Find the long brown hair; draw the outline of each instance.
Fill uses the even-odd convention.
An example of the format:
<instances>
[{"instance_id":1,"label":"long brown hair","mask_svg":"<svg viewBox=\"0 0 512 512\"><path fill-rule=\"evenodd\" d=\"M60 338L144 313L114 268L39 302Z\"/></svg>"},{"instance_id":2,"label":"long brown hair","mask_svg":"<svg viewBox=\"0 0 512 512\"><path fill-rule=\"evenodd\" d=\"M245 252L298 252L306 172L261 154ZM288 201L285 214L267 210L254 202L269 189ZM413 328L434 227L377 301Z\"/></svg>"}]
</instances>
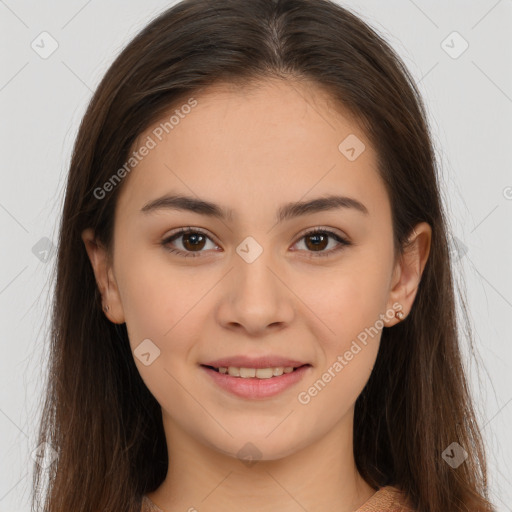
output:
<instances>
[{"instance_id":1,"label":"long brown hair","mask_svg":"<svg viewBox=\"0 0 512 512\"><path fill-rule=\"evenodd\" d=\"M42 503L47 512L116 511L140 511L142 495L157 489L167 474L167 449L160 406L142 381L131 354L126 327L109 322L101 310L100 296L81 236L83 229L94 228L98 240L111 249L115 204L123 182L99 198L96 193L127 160L138 136L172 108L210 85L223 82L248 85L270 78L313 83L329 92L334 101L352 113L365 130L378 155L378 165L391 202L395 251L400 254L414 225L425 220L432 228L431 250L411 312L402 323L383 330L379 353L370 379L355 403L354 452L358 471L374 489L391 484L405 491L419 512L492 511L488 498L485 454L461 359L446 215L441 202L436 163L424 105L411 76L393 49L372 29L347 10L327 0L184 0L159 15L128 44L107 72L91 100L77 136L69 172L60 230L52 320L49 371L38 442L55 451L56 459L45 471L35 463L33 505ZM454 441L465 449L469 457L456 469L446 463L441 454ZM48 480L46 494L40 493L43 476Z\"/></svg>"}]
</instances>

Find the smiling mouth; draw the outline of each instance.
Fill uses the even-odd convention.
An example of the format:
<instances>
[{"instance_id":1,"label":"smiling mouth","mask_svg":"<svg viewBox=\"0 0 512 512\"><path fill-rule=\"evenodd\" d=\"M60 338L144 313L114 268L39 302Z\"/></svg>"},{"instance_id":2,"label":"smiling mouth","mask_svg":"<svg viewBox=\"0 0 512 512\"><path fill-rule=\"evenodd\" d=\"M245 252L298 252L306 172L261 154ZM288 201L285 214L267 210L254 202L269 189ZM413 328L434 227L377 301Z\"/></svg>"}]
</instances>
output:
<instances>
[{"instance_id":1,"label":"smiling mouth","mask_svg":"<svg viewBox=\"0 0 512 512\"><path fill-rule=\"evenodd\" d=\"M267 379L281 376L284 374L288 374L293 372L300 368L310 366L310 363L295 367L279 367L257 368L235 367L216 367L205 365L200 365L218 373L233 377L236 377L246 379L252 378L261 379Z\"/></svg>"}]
</instances>

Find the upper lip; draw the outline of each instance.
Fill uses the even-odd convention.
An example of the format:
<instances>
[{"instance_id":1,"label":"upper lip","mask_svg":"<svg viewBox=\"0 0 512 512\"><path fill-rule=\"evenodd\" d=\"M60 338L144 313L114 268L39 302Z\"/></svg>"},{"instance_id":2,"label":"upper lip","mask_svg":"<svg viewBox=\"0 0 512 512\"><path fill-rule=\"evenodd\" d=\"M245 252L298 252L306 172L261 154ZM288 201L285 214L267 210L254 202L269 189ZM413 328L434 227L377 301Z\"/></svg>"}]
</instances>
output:
<instances>
[{"instance_id":1,"label":"upper lip","mask_svg":"<svg viewBox=\"0 0 512 512\"><path fill-rule=\"evenodd\" d=\"M292 367L296 368L304 365L308 363L275 355L270 355L259 357L250 357L243 355L238 355L236 356L228 357L207 362L201 364L205 366L211 366L216 368L227 367L259 368L280 367Z\"/></svg>"}]
</instances>

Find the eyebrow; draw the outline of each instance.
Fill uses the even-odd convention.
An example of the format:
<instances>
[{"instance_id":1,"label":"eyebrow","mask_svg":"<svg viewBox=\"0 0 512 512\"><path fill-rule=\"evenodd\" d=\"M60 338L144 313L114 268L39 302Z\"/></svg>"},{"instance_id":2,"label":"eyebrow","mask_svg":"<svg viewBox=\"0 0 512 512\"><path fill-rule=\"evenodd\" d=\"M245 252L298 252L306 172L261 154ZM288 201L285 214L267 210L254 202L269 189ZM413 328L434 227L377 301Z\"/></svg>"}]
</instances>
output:
<instances>
[{"instance_id":1,"label":"eyebrow","mask_svg":"<svg viewBox=\"0 0 512 512\"><path fill-rule=\"evenodd\" d=\"M224 220L232 220L234 211L232 209L228 209L212 202L206 200L178 194L168 194L151 201L144 205L140 212L146 214L160 210L179 210L188 211L199 214ZM279 223L297 217L324 211L336 209L352 209L365 215L369 214L368 209L359 200L345 196L329 195L308 201L286 203L279 208L276 217L276 222Z\"/></svg>"}]
</instances>

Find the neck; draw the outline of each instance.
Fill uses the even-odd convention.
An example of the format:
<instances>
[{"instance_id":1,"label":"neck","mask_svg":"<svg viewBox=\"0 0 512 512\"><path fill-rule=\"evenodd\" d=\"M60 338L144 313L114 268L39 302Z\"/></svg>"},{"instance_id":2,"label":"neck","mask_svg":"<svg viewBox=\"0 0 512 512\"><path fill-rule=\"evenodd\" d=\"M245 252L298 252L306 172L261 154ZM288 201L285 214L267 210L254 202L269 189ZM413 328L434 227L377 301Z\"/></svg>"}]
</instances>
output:
<instances>
[{"instance_id":1,"label":"neck","mask_svg":"<svg viewBox=\"0 0 512 512\"><path fill-rule=\"evenodd\" d=\"M278 509L282 512L295 512L301 508L310 512L333 510L341 512L353 512L373 495L376 491L365 482L356 469L353 453L352 435L353 413L346 417L321 439L286 456L270 460L258 459L258 454L242 441L239 457L250 459L244 461L206 446L181 429L165 413L163 417L169 451L169 468L166 478L159 488L148 496L157 506L168 512L198 509L205 512L221 509L226 512L243 510L247 512L270 512ZM251 461L251 452L256 459Z\"/></svg>"}]
</instances>

